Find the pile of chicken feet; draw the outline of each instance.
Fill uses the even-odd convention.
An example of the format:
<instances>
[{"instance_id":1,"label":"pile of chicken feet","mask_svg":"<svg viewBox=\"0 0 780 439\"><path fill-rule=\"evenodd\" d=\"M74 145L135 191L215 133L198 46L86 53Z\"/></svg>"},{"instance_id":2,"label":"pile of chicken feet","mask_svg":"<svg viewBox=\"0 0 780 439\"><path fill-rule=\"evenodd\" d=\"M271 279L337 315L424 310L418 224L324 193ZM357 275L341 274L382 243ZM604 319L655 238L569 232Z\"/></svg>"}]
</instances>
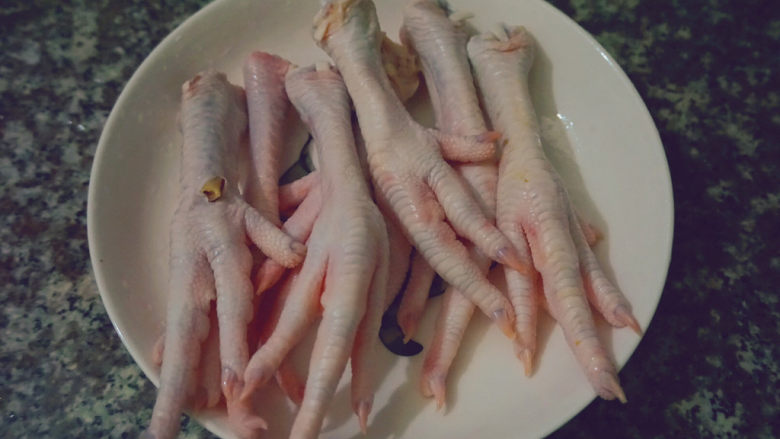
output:
<instances>
[{"instance_id":1,"label":"pile of chicken feet","mask_svg":"<svg viewBox=\"0 0 780 439\"><path fill-rule=\"evenodd\" d=\"M400 47L381 32L372 0L333 0L325 2L314 21L313 38L334 62L299 68L279 57L256 51L244 66L244 89L229 83L224 74L207 71L183 84L181 111L181 196L171 224L169 299L165 333L155 347L154 357L161 366L160 386L150 425L142 438L175 438L182 410L216 406L224 399L231 427L239 437L255 437L269 425L252 409L252 398L273 377L299 407L289 437L316 438L340 377L351 360L351 404L365 433L377 383L375 350L383 311L402 293L397 319L406 339L412 338L425 307L434 271L449 284L423 368L421 392L443 406L448 372L476 306L510 338L528 376L532 373L536 348L537 309L542 305L561 326L569 345L591 385L602 398L625 400L614 365L596 334L591 306L612 325L641 331L626 299L608 280L591 249L599 233L578 216L559 177L544 154L528 88L528 74L534 58L533 38L521 27L500 27L469 39L462 25L464 15L448 14L444 5L432 0L413 0L405 7ZM295 109L312 134L318 170L296 181L279 187L280 161ZM418 61L433 105L437 128L425 128L413 120L402 103L416 91ZM321 316L306 378L300 377L288 361L291 352ZM507 292L500 291L486 279L493 260L506 278ZM241 148L250 148L248 178L239 173ZM482 115L476 87L480 90L493 132Z\"/></svg>"}]
</instances>

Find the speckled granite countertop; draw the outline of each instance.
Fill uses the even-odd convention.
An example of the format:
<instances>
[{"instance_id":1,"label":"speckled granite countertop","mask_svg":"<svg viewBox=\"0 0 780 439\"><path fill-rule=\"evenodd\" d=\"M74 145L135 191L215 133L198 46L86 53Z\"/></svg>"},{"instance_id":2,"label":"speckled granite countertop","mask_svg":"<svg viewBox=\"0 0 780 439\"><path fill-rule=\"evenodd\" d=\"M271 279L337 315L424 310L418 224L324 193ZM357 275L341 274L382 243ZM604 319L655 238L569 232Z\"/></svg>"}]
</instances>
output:
<instances>
[{"instance_id":1,"label":"speckled granite countertop","mask_svg":"<svg viewBox=\"0 0 780 439\"><path fill-rule=\"evenodd\" d=\"M638 88L658 126L670 164L676 208L674 249L668 280L653 324L621 375L631 403L625 406L596 400L552 437L780 437L780 256L776 231L780 223L780 80L780 15L774 0L555 0L551 1L590 32L612 53ZM0 5L0 186L0 289L0 437L136 437L150 417L155 391L120 342L101 303L90 268L86 231L86 205L90 168L101 129L119 92L141 61L168 32L207 2L199 1L126 2L111 0L62 2L9 0ZM184 437L210 436L194 422L184 421Z\"/></svg>"}]
</instances>

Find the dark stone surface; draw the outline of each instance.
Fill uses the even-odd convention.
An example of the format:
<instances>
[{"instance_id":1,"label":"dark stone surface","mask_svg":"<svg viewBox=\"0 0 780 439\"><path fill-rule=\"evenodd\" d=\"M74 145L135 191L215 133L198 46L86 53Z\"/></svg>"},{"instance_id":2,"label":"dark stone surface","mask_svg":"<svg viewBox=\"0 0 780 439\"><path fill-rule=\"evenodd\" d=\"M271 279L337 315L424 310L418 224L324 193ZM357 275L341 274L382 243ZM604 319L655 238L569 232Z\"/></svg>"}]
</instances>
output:
<instances>
[{"instance_id":1,"label":"dark stone surface","mask_svg":"<svg viewBox=\"0 0 780 439\"><path fill-rule=\"evenodd\" d=\"M780 80L780 18L776 2L751 0L552 0L554 4L592 33L624 68L648 106L660 132L671 169L675 201L675 239L670 273L653 324L621 374L630 403L626 405L596 400L551 437L780 437L780 312L778 290L780 255L775 230L780 224L780 138ZM88 2L6 1L0 7L0 185L0 337L0 437L136 437L149 419L155 391L119 341L99 298L90 267L86 235L86 204L90 167L102 126L123 85L156 44L206 1L125 2L104 0ZM209 437L201 427L184 419L183 436Z\"/></svg>"}]
</instances>

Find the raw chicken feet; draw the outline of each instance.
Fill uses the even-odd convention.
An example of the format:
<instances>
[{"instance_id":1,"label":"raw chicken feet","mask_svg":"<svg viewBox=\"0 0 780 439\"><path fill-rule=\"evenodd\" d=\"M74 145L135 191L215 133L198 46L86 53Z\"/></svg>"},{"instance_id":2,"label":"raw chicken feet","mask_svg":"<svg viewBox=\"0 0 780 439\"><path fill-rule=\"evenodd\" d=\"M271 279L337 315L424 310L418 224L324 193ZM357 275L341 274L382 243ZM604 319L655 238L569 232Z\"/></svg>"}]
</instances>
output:
<instances>
[{"instance_id":1,"label":"raw chicken feet","mask_svg":"<svg viewBox=\"0 0 780 439\"><path fill-rule=\"evenodd\" d=\"M374 7L370 0L336 0L325 4L315 19L314 38L332 58L338 67L353 100L366 146L367 157L378 201L386 212L392 212L406 235L428 262L447 282L458 287L510 337L514 336L514 314L510 303L486 279L479 268L469 257L465 247L457 239L455 232L471 240L490 258L523 270L527 270L511 244L484 215L462 180L444 160L442 154L456 156L460 159L483 160L487 149L492 151L492 134L483 133L472 137L453 136L424 128L412 120L393 90L383 66L379 50L381 35Z\"/></svg>"},{"instance_id":2,"label":"raw chicken feet","mask_svg":"<svg viewBox=\"0 0 780 439\"><path fill-rule=\"evenodd\" d=\"M472 37L468 45L468 52L493 125L504 134L505 144L500 162L497 201L497 225L521 251L525 249L527 239L534 265L541 275L548 310L561 326L567 341L596 392L605 399L617 398L625 403L625 396L619 384L615 367L597 336L586 292L595 308L612 324L619 327L628 325L638 331L639 327L632 315L627 300L606 278L589 246L560 179L545 155L541 145L538 127L528 88L528 74L534 58L534 44L530 35L520 26Z\"/></svg>"},{"instance_id":3,"label":"raw chicken feet","mask_svg":"<svg viewBox=\"0 0 780 439\"><path fill-rule=\"evenodd\" d=\"M320 158L320 185L322 207L308 242L308 255L289 293L275 329L266 342L252 358L245 374L246 385L243 398L269 379L321 310L323 315L312 354L303 400L289 436L295 438L313 438L318 434L328 405L348 359L352 358L352 395L353 407L364 430L372 404L375 381L373 376L377 335L385 302L389 253L385 224L382 215L374 204L360 165L352 132L348 97L341 77L327 65L316 68L301 68L289 73L286 82L288 95L312 133Z\"/></svg>"},{"instance_id":4,"label":"raw chicken feet","mask_svg":"<svg viewBox=\"0 0 780 439\"><path fill-rule=\"evenodd\" d=\"M252 261L247 242L247 236L266 254L288 267L299 265L305 253L305 246L285 234L246 203L238 192L238 150L246 130L246 114L243 89L229 84L223 74L205 71L183 85L181 124L183 136L180 201L173 218L171 230L169 299L160 386L150 425L143 437L161 439L174 437L179 429L179 417L186 403L192 403L196 393L203 393L196 384L197 368L201 358L201 346L210 330L209 312L212 300L216 299L222 382L222 390L227 400L232 401L241 382L234 378L242 375L248 359L246 335L247 325L252 316L252 287L249 277ZM257 417L238 420L250 426L259 426L263 421Z\"/></svg>"}]
</instances>

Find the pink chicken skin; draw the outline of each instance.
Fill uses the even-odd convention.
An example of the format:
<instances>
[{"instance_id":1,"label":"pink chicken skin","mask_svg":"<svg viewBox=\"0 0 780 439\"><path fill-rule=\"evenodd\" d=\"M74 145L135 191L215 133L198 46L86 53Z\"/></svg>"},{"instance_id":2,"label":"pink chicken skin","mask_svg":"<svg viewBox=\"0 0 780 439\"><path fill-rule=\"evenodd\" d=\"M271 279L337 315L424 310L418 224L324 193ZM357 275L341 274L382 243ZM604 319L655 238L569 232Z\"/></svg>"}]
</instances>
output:
<instances>
[{"instance_id":1,"label":"pink chicken skin","mask_svg":"<svg viewBox=\"0 0 780 439\"><path fill-rule=\"evenodd\" d=\"M250 155L250 177L247 181L245 195L247 202L271 220L280 226L279 211L279 188L278 183L281 172L281 158L283 154L285 128L294 111L285 93L284 78L291 65L287 60L264 52L253 52L247 58L243 67L244 86L246 90L249 125Z\"/></svg>"},{"instance_id":2,"label":"pink chicken skin","mask_svg":"<svg viewBox=\"0 0 780 439\"><path fill-rule=\"evenodd\" d=\"M194 400L208 391L199 382L201 350L212 325L209 316L212 301L216 299L219 344L222 390L229 404L235 396L237 377L242 376L249 357L246 335L247 325L252 317L252 287L249 277L252 259L247 243L251 241L265 254L287 267L293 267L301 263L306 251L305 246L291 238L246 203L239 193L238 161L239 149L246 131L246 109L243 90L229 83L222 73L203 72L184 84L181 109L181 128L184 140L181 157L181 193L171 226L169 298L159 391L149 428L141 437L162 439L175 437L178 431L180 414L186 405L201 405ZM262 420L257 417L237 420L246 427L261 426Z\"/></svg>"},{"instance_id":3,"label":"pink chicken skin","mask_svg":"<svg viewBox=\"0 0 780 439\"><path fill-rule=\"evenodd\" d=\"M510 338L514 336L514 314L510 303L485 277L477 264L471 260L464 245L458 240L455 232L471 241L493 260L526 270L513 246L483 213L464 182L444 159L463 161L481 161L493 156L492 132L469 137L456 136L424 128L413 120L395 94L383 68L379 50L381 35L374 5L370 0L336 0L326 3L315 18L314 39L331 57L340 71L354 104L365 143L367 158L378 202L396 220L409 240L443 279L457 287L483 311Z\"/></svg>"},{"instance_id":4,"label":"pink chicken skin","mask_svg":"<svg viewBox=\"0 0 780 439\"><path fill-rule=\"evenodd\" d=\"M461 22L453 22L434 0L415 0L406 5L401 33L402 40L418 53L435 114L437 128L447 134L467 137L486 132L486 125L480 109L466 51L467 35L461 28ZM464 297L457 288L450 287L445 291L444 303L437 320L434 337L425 358L421 380L422 393L426 396L435 398L438 408L443 407L445 400L445 383L449 369L474 310L474 305ZM488 160L478 163L456 165L457 172L463 177L485 216L491 221L495 219L497 171L495 160ZM487 273L491 261L475 246L469 244L469 252L483 275ZM411 324L403 320L410 319L399 310L399 323L402 328ZM404 330L405 336L410 337L409 331Z\"/></svg>"},{"instance_id":5,"label":"pink chicken skin","mask_svg":"<svg viewBox=\"0 0 780 439\"><path fill-rule=\"evenodd\" d=\"M608 280L589 246L560 178L546 157L541 145L538 124L529 93L528 76L534 57L534 41L522 27L501 28L494 32L475 36L468 42L468 53L493 126L503 133L505 145L500 160L497 199L497 219L499 227L521 251L529 248L534 265L541 275L547 309L562 327L566 339L592 386L602 398L627 400L619 383L615 366L598 338L590 308L590 303L615 327L629 326L639 333L639 325L631 314L629 302Z\"/></svg>"},{"instance_id":6,"label":"pink chicken skin","mask_svg":"<svg viewBox=\"0 0 780 439\"><path fill-rule=\"evenodd\" d=\"M281 228L289 235L302 242L307 239L319 208L319 190L310 190L319 177L316 172L284 186L278 186L277 180L280 173L280 165L284 152L284 138L291 127L289 121L294 118L294 110L287 97L284 87L284 77L292 64L280 57L262 52L253 52L248 56L243 68L249 128L250 161L244 196L248 203L270 221L278 225L280 221L280 211L294 211ZM207 408L218 404L221 395L218 330L217 325L212 325L208 338L204 345L200 368L201 382L206 391L199 393L194 404L198 407L202 401ZM254 276L258 294L276 283L288 268L271 259L265 258L261 253L255 252L256 263L261 263ZM163 334L155 347L155 362L159 365L162 360L164 338Z\"/></svg>"},{"instance_id":7,"label":"pink chicken skin","mask_svg":"<svg viewBox=\"0 0 780 439\"><path fill-rule=\"evenodd\" d=\"M397 320L399 326L404 336L404 343L408 343L415 334L426 306L433 280L434 280L435 272L420 253L416 251L412 253L409 265L409 277L398 307Z\"/></svg>"},{"instance_id":8,"label":"pink chicken skin","mask_svg":"<svg viewBox=\"0 0 780 439\"><path fill-rule=\"evenodd\" d=\"M258 349L266 343L278 325L282 312L286 307L291 289L295 286L301 267L294 269L279 283L264 296L255 317L260 326L258 335L259 339ZM281 362L275 375L277 383L291 401L297 405L301 403L306 385L296 372L289 355Z\"/></svg>"},{"instance_id":9,"label":"pink chicken skin","mask_svg":"<svg viewBox=\"0 0 780 439\"><path fill-rule=\"evenodd\" d=\"M288 101L286 92L277 88L285 73L291 66L288 62L276 56L254 51L247 61L244 68L250 112L250 133L253 129L252 124L259 121L270 128L279 131L287 129L279 120L280 115L289 116L286 111ZM278 187L279 212L291 214L288 220L283 224L282 229L291 236L302 241L308 239L321 205L319 172L315 171L291 183ZM382 41L382 57L385 68L391 70L394 90L403 101L412 96L419 85L419 69L416 56L406 48L393 42L385 36ZM289 398L298 405L302 399L303 381L295 372L287 360L282 360L276 375L277 381ZM265 259L258 268L255 277L256 293L261 294L282 278L287 268L270 259ZM410 246L405 238L399 231L391 242L391 267L396 267L399 274L388 278L403 281L409 259ZM275 325L285 301L277 300L274 304L274 318L265 324L267 335L260 338L264 344ZM358 148L361 166L367 176L368 171L359 128L353 122L353 132ZM256 111L275 112L277 116L251 117L254 98ZM289 289L295 276L288 276L281 288L286 293ZM387 290L394 292L400 290L400 283L389 281ZM278 156L281 152L279 148L267 141L260 144L261 149L270 145ZM388 235L397 230L388 223ZM261 137L267 139L281 137L276 134ZM393 301L394 295L388 294L388 302ZM272 161L279 162L279 157L271 157ZM278 120L270 125L269 120ZM270 186L271 182L266 179L266 183Z\"/></svg>"},{"instance_id":10,"label":"pink chicken skin","mask_svg":"<svg viewBox=\"0 0 780 439\"><path fill-rule=\"evenodd\" d=\"M283 230L300 241L307 239L319 208L319 191L314 189L318 188L318 172L315 171L299 180L277 188L276 181L279 177L279 164L282 156L283 132L288 131L291 107L283 88L284 75L290 67L289 62L277 56L261 52L253 52L244 64L244 77L247 90L252 146L252 172L254 180L250 179L247 191L249 200L255 201L262 209L254 204L259 210L267 212L269 218L278 218L278 214L288 212L299 206L283 226ZM382 61L386 70L393 73L389 75L394 90L403 101L415 94L419 84L417 57L402 46L383 36L381 46ZM256 293L260 294L275 284L283 275L285 268L271 259L262 262L255 276ZM273 200L278 190L278 208L272 203L264 200Z\"/></svg>"},{"instance_id":11,"label":"pink chicken skin","mask_svg":"<svg viewBox=\"0 0 780 439\"><path fill-rule=\"evenodd\" d=\"M255 389L269 380L321 311L322 317L312 354L302 402L290 434L291 438L312 438L317 436L330 401L348 360L352 361L352 397L353 407L364 430L373 400L377 337L386 298L389 257L389 246L384 219L373 201L357 155L350 116L349 98L340 75L327 65L292 70L286 77L287 93L312 133L320 160L319 178L322 206L309 239L307 258L286 295L284 304L273 332L252 358L245 374L246 385L242 398L248 398Z\"/></svg>"},{"instance_id":12,"label":"pink chicken skin","mask_svg":"<svg viewBox=\"0 0 780 439\"><path fill-rule=\"evenodd\" d=\"M321 195L318 184L309 191L290 217L286 220L282 226L283 231L299 241L306 241L311 233L314 223L321 207ZM283 265L272 259L264 259L258 269L255 276L256 294L260 294L278 282L282 277L286 270Z\"/></svg>"},{"instance_id":13,"label":"pink chicken skin","mask_svg":"<svg viewBox=\"0 0 780 439\"><path fill-rule=\"evenodd\" d=\"M288 210L299 205L311 194L311 200L295 211L281 229L301 242L307 239L319 208L318 192L311 193L311 188L317 179L317 172L280 188L278 182L282 172L281 161L284 155L285 139L294 126L288 122L294 117L294 110L286 94L284 82L286 74L292 65L281 57L263 52L255 51L248 56L243 67L244 84L246 89L250 148L250 166L245 193L246 200L270 221L280 226L280 211ZM283 276L286 267L271 259L261 260L254 281L258 295L274 284Z\"/></svg>"}]
</instances>

